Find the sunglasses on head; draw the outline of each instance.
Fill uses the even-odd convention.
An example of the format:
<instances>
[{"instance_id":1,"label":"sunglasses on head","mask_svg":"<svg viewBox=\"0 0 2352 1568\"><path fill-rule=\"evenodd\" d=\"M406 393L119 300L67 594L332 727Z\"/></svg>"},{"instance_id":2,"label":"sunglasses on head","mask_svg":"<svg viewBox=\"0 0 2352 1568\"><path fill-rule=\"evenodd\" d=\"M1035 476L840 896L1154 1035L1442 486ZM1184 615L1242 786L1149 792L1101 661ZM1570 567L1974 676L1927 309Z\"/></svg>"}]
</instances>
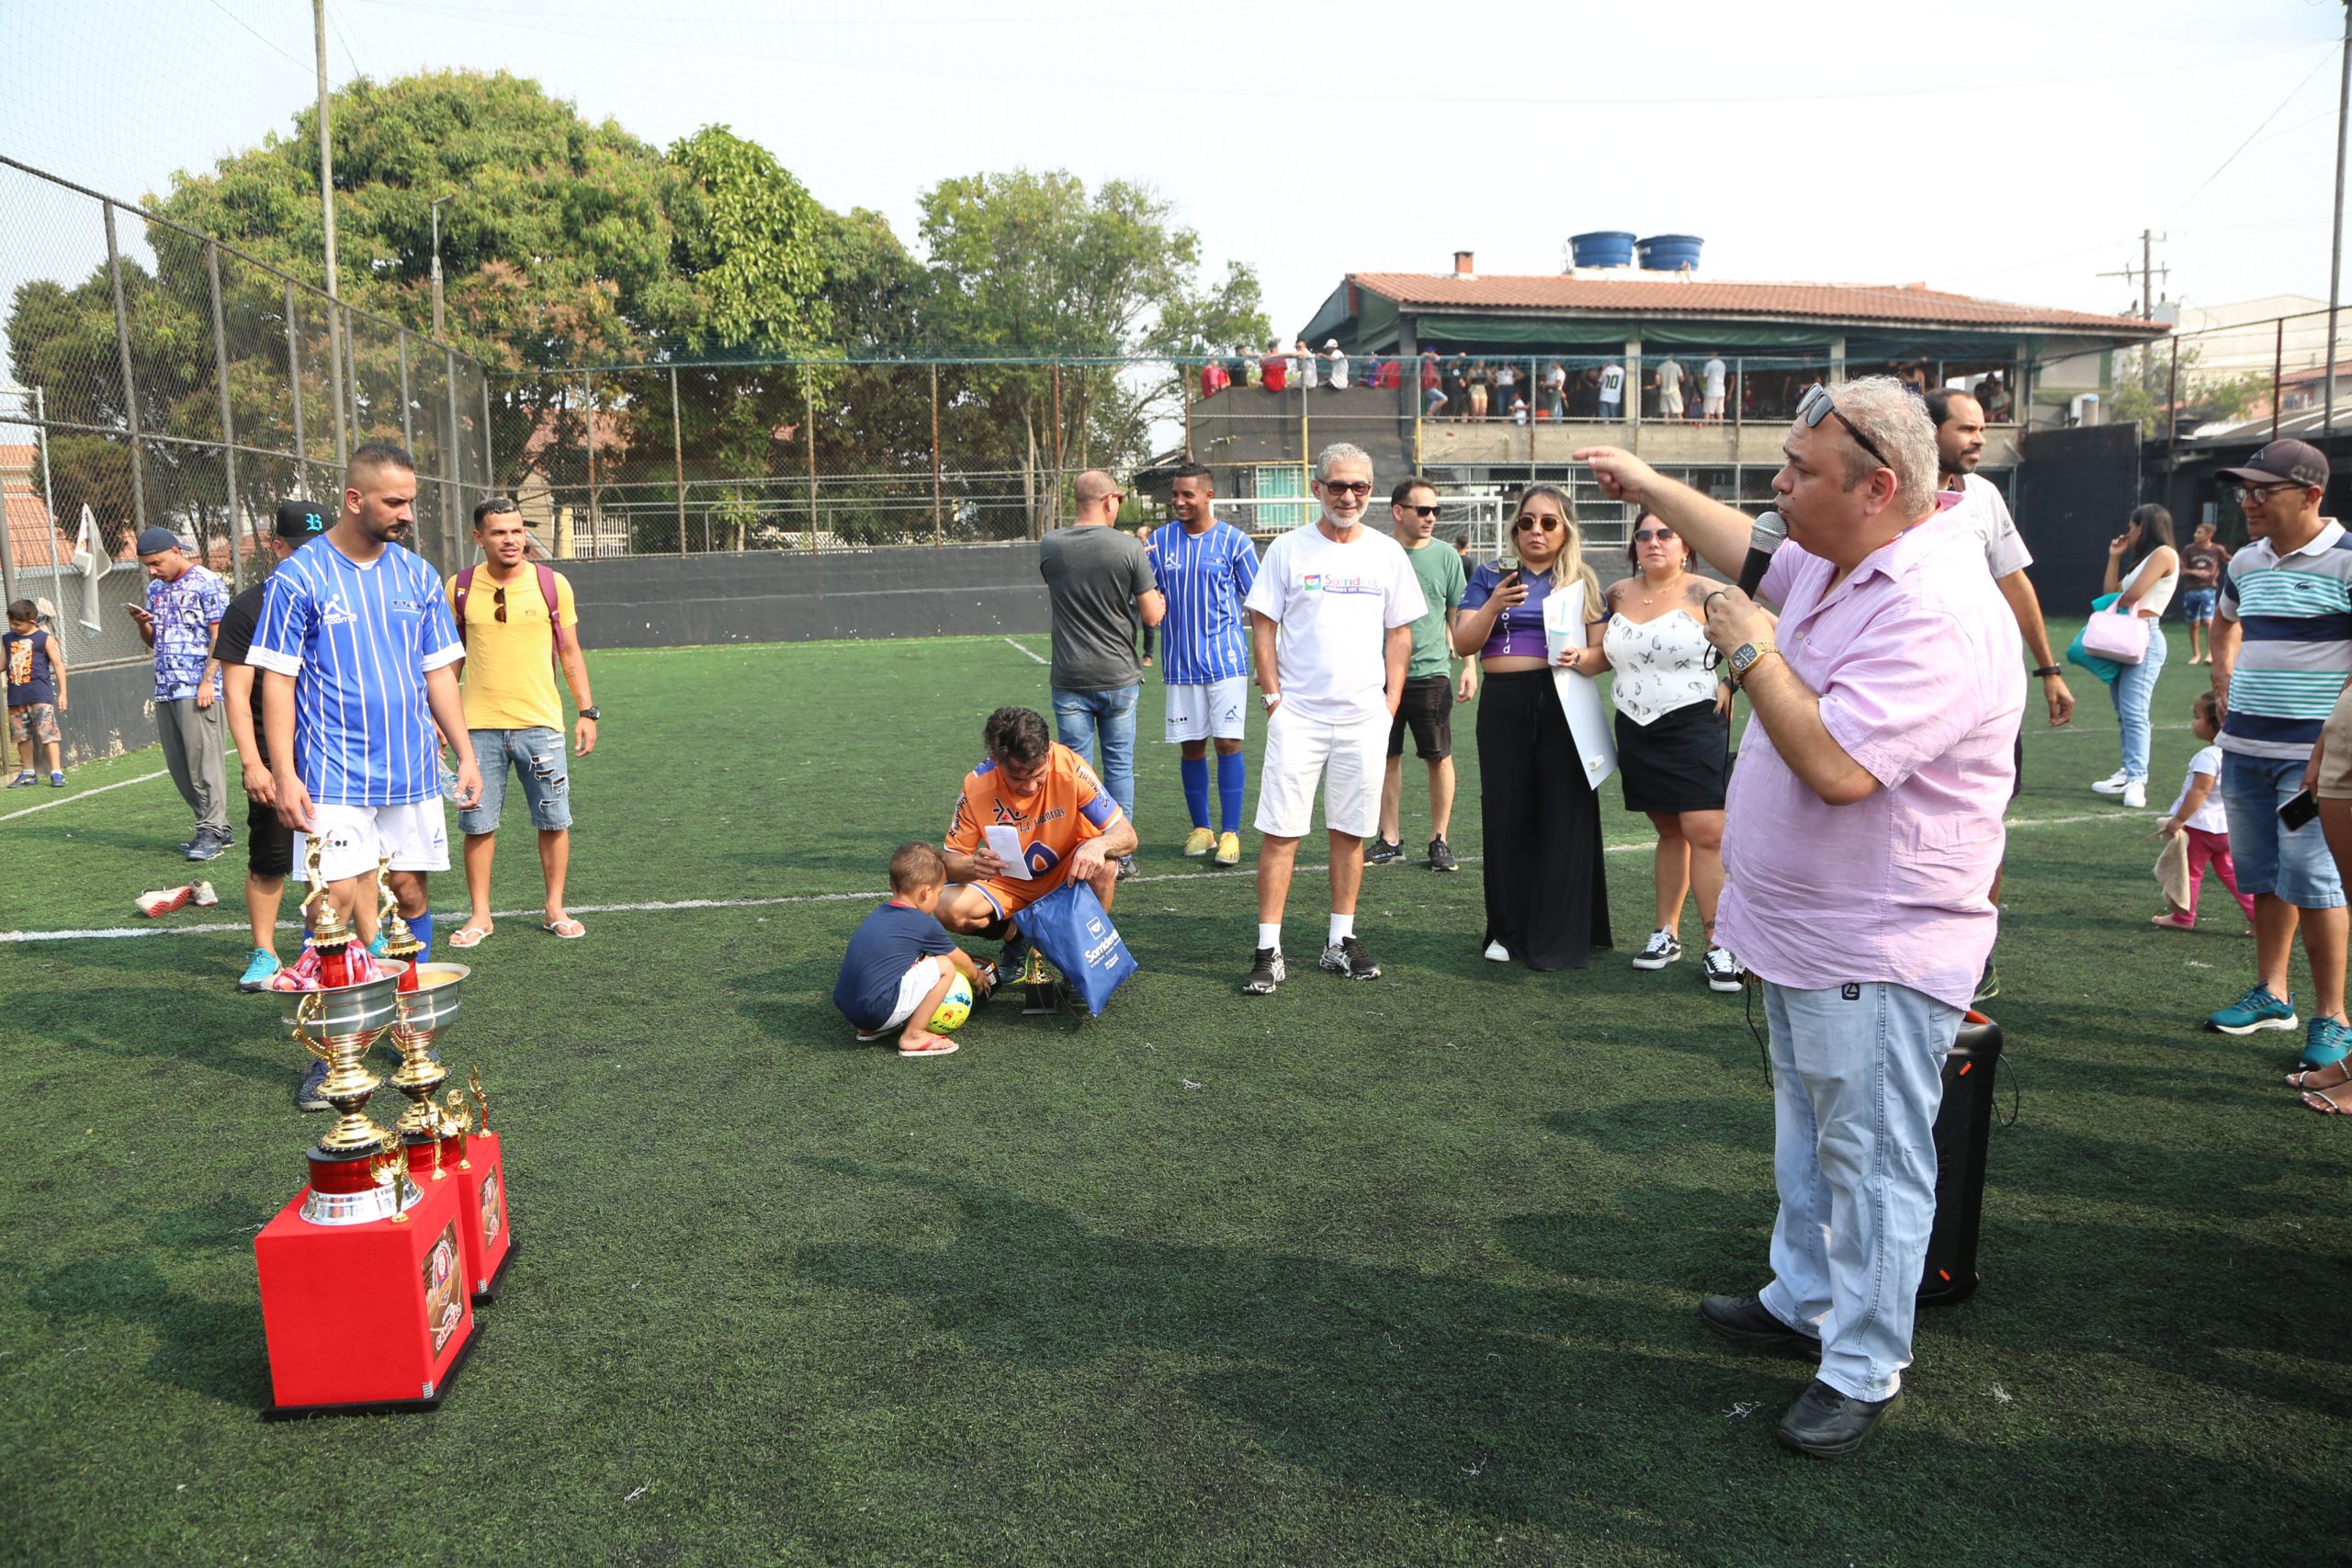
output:
<instances>
[{"instance_id":1,"label":"sunglasses on head","mask_svg":"<svg viewBox=\"0 0 2352 1568\"><path fill-rule=\"evenodd\" d=\"M1893 466L1875 444L1853 422L1836 408L1830 392L1824 385L1817 383L1801 398L1796 411L1797 416L1808 429L1817 428L1826 418L1834 416L1848 429L1853 439L1883 467L1891 469Z\"/></svg>"}]
</instances>

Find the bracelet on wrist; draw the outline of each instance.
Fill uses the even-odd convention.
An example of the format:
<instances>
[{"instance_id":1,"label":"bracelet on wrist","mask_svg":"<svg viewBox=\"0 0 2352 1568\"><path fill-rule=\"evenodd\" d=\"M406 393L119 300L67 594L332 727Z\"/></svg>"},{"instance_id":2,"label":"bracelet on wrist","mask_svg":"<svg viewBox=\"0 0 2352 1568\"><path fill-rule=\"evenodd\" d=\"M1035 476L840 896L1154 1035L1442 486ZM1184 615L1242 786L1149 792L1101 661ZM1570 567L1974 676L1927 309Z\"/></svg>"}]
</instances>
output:
<instances>
[{"instance_id":1,"label":"bracelet on wrist","mask_svg":"<svg viewBox=\"0 0 2352 1568\"><path fill-rule=\"evenodd\" d=\"M2047 678L2063 675L2063 667L2054 664L2035 667L2031 671L2032 676L2039 678Z\"/></svg>"}]
</instances>

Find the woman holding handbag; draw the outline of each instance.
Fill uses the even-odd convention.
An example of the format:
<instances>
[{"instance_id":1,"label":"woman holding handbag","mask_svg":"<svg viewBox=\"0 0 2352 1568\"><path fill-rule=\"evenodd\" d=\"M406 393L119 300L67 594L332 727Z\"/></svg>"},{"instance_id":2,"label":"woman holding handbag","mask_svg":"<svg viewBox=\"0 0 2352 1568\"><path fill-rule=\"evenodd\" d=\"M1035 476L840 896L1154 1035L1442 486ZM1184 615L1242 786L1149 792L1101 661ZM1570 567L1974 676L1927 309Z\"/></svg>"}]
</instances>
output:
<instances>
[{"instance_id":1,"label":"woman holding handbag","mask_svg":"<svg viewBox=\"0 0 2352 1568\"><path fill-rule=\"evenodd\" d=\"M2180 556L2175 547L2172 514L2162 505L2145 504L2132 512L2126 531L2110 542L2103 592L2118 595L2112 606L2093 618L2116 617L2086 632L2089 649L2115 660L2123 667L2111 690L2120 720L2121 765L2114 774L2091 785L2100 795L2121 795L2127 809L2144 809L2150 741L2150 705L2168 651L2160 620L2179 581Z\"/></svg>"}]
</instances>

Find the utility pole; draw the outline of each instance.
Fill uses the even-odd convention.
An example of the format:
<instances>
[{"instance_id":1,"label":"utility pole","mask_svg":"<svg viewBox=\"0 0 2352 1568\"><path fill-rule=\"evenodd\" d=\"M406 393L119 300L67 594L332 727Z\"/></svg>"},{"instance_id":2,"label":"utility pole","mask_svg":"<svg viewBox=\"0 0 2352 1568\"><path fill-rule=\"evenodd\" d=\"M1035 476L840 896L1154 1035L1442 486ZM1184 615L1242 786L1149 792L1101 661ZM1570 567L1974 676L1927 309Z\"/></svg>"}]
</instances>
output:
<instances>
[{"instance_id":1,"label":"utility pole","mask_svg":"<svg viewBox=\"0 0 2352 1568\"><path fill-rule=\"evenodd\" d=\"M453 196L445 196L429 203L432 226L431 281L433 335L436 342L444 340L444 298L440 244L439 208L453 199Z\"/></svg>"},{"instance_id":2,"label":"utility pole","mask_svg":"<svg viewBox=\"0 0 2352 1568\"><path fill-rule=\"evenodd\" d=\"M2338 129L2333 209L2334 212L2329 287L2329 331L2324 408L2323 434L2332 433L2336 370L2336 332L2342 259L2346 148L2346 125L2347 108L2352 108L2352 0L2346 0L2346 16L2340 76Z\"/></svg>"},{"instance_id":3,"label":"utility pole","mask_svg":"<svg viewBox=\"0 0 2352 1568\"><path fill-rule=\"evenodd\" d=\"M2152 266L2152 243L2165 240L2167 236L2154 234L2144 229L2139 237L2143 251L2142 265L2136 270L2127 265L2123 269L2094 275L2102 277L2120 276L2128 280L2137 277L2143 296L2141 320L2153 321L2153 277L2159 275L2168 277L2170 268L2156 269ZM2352 6L2352 0L2346 0L2347 6Z\"/></svg>"},{"instance_id":4,"label":"utility pole","mask_svg":"<svg viewBox=\"0 0 2352 1568\"><path fill-rule=\"evenodd\" d=\"M332 162L325 12L325 0L312 0L316 54L316 85L326 287L330 298L339 299Z\"/></svg>"}]
</instances>

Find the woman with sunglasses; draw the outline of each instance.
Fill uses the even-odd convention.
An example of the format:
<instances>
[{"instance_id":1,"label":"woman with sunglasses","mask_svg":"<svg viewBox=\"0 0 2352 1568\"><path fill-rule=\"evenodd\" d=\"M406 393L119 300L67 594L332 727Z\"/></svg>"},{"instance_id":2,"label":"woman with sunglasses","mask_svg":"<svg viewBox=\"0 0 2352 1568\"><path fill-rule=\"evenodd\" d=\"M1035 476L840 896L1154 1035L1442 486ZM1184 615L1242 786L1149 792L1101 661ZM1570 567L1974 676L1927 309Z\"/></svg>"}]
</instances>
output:
<instances>
[{"instance_id":1,"label":"woman with sunglasses","mask_svg":"<svg viewBox=\"0 0 2352 1568\"><path fill-rule=\"evenodd\" d=\"M1722 844L1729 767L1730 684L1719 682L1704 626L1704 596L1715 584L1694 574L1691 547L1654 514L1641 514L1626 554L1638 574L1611 585L1600 649L1578 661L1585 672L1614 669L1615 731L1625 806L1648 816L1659 835L1654 861L1657 927L1633 964L1636 969L1657 971L1682 956L1678 935L1685 899L1694 895L1705 942L1704 978L1713 991L1737 992L1743 980L1735 957L1713 941L1717 903L1724 885Z\"/></svg>"},{"instance_id":2,"label":"woman with sunglasses","mask_svg":"<svg viewBox=\"0 0 2352 1568\"><path fill-rule=\"evenodd\" d=\"M1452 638L1455 654L1479 657L1484 678L1476 726L1485 852L1486 956L1500 963L1517 959L1538 970L1586 967L1589 952L1611 944L1598 805L1556 695L1544 626L1544 603L1553 594L1580 584L1587 638L1562 652L1561 666L1600 668L1596 642L1603 613L1597 578L1582 557L1569 497L1555 487L1539 484L1521 494L1510 534L1513 558L1480 566L1470 581Z\"/></svg>"},{"instance_id":3,"label":"woman with sunglasses","mask_svg":"<svg viewBox=\"0 0 2352 1568\"><path fill-rule=\"evenodd\" d=\"M2138 664L2125 665L2111 689L2120 721L2121 765L2114 774L2090 786L2098 794L2121 796L2127 809L2144 809L2151 733L2149 711L2154 689L2165 661L2167 648L2161 619L2179 580L2180 557L2175 546L2172 514L2162 505L2144 504L2132 511L2126 531L2110 541L2102 592L2120 594L2112 608L2116 613L2138 615L2147 626L2146 653Z\"/></svg>"}]
</instances>

